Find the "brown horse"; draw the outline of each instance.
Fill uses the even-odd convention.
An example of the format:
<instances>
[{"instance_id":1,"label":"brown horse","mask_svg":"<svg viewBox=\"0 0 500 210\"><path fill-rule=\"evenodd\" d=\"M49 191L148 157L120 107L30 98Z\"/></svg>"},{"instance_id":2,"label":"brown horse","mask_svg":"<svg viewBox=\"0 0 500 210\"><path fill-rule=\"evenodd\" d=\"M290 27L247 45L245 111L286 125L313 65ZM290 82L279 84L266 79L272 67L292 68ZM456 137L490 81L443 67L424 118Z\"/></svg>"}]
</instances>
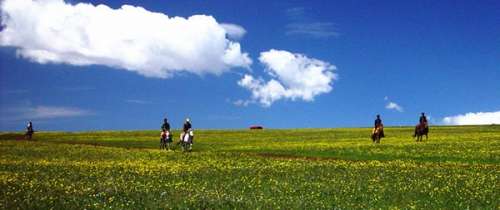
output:
<instances>
[{"instance_id":1,"label":"brown horse","mask_svg":"<svg viewBox=\"0 0 500 210\"><path fill-rule=\"evenodd\" d=\"M383 125L381 125L377 127L372 130L372 134L371 136L373 143L380 143L380 139L383 137L384 137L383 129Z\"/></svg>"},{"instance_id":2,"label":"brown horse","mask_svg":"<svg viewBox=\"0 0 500 210\"><path fill-rule=\"evenodd\" d=\"M415 129L414 137L416 137L416 141L419 142L421 142L423 139L424 134L425 136L427 141L428 137L428 134L429 130L427 125L425 124L420 124L416 126Z\"/></svg>"}]
</instances>

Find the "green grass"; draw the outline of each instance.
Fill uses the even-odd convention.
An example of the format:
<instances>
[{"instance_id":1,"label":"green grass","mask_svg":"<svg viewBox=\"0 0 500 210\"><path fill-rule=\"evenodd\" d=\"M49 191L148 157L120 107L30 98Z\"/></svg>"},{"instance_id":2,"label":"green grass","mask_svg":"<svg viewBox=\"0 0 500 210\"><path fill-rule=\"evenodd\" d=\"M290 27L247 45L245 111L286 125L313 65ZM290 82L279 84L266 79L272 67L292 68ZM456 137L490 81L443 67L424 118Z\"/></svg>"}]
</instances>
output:
<instances>
[{"instance_id":1,"label":"green grass","mask_svg":"<svg viewBox=\"0 0 500 210\"><path fill-rule=\"evenodd\" d=\"M80 209L85 208L146 209L170 208L253 209L388 209L392 208L401 209L500 209L500 126L462 126L458 127L432 127L429 140L417 143L411 138L412 128L385 128L386 136L379 145L372 144L369 138L370 128L270 130L257 131L239 130L196 130L194 151L190 153L159 151L159 131L95 132L65 133L61 132L40 132L35 134L36 141L28 142L14 140L18 134L0 133L0 209Z\"/></svg>"}]
</instances>

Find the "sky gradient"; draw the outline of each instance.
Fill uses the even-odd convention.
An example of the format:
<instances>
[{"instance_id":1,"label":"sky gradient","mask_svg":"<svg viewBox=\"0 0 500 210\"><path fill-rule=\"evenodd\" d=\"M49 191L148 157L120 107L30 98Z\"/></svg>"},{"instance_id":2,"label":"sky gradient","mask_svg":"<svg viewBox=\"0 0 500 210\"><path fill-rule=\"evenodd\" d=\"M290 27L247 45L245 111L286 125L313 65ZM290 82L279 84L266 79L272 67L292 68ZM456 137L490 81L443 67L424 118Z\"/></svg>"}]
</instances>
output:
<instances>
[{"instance_id":1,"label":"sky gradient","mask_svg":"<svg viewBox=\"0 0 500 210\"><path fill-rule=\"evenodd\" d=\"M23 130L27 120L32 120L36 130L121 130L158 129L164 117L168 117L174 129L181 127L184 118L191 117L194 128L244 128L256 124L271 128L362 127L371 126L376 114L381 114L385 126L415 125L421 112L426 112L432 124L461 124L454 118L471 112L464 124L487 123L500 123L500 1L244 1L120 1L65 1L74 5L80 2L106 5L116 10L125 4L142 7L146 10L185 18L199 14L213 17L217 22L234 24L244 29L244 35L231 40L241 46L234 59L218 61L206 56L218 56L217 39L211 38L208 54L200 53L183 63L164 63L162 59L174 54L153 54L148 56L158 57L163 69L152 76L143 74L150 71L149 66L128 65L127 50L119 51L121 63L113 63L114 67L103 65L76 65L68 63L38 62L19 53L20 46L0 46L0 131ZM277 62L263 59L262 54L272 49L290 52L292 62L298 65L296 71L290 71L290 65L283 69L272 66ZM252 91L265 89L273 79L286 89L268 106L252 96ZM315 66L325 82L311 84L296 78L286 79L292 74L305 79L313 70L302 67L320 60ZM255 90L239 83L246 74L261 82ZM191 38L201 44L207 43L200 36L212 35L210 31ZM44 44L55 45L59 41L48 39ZM179 37L160 39L166 43ZM130 27L134 24L130 21L123 23ZM36 33L30 33L31 38L38 38ZM181 65L174 73L171 68ZM5 42L6 33L0 33ZM318 77L312 77L306 81L313 81ZM3 10L2 23L6 22ZM251 61L245 60L245 52ZM311 92L312 98L304 97Z\"/></svg>"}]
</instances>

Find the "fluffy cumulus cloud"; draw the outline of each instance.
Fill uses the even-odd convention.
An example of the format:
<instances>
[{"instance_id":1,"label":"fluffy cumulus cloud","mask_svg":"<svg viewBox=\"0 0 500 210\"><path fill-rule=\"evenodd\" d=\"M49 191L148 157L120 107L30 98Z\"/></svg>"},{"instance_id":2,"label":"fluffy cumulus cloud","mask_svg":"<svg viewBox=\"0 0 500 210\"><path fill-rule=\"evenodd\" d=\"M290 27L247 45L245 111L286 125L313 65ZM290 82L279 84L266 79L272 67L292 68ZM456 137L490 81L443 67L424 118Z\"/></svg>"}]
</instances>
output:
<instances>
[{"instance_id":1,"label":"fluffy cumulus cloud","mask_svg":"<svg viewBox=\"0 0 500 210\"><path fill-rule=\"evenodd\" d=\"M75 65L102 65L136 72L142 75L150 77L166 78L178 72L184 71L199 74L211 73L220 74L234 67L249 68L252 62L247 53L242 52L240 44L231 38L240 38L245 34L245 30L240 26L232 24L220 24L212 16L202 15L194 15L186 18L182 17L170 17L165 14L152 12L140 7L125 5L118 9L114 9L102 4L97 6L85 3L80 3L73 5L60 0L45 0L41 1L27 0L5 0L0 2L1 6L2 31L0 33L0 46L8 46L17 48L18 55L39 63L63 63Z\"/></svg>"},{"instance_id":2,"label":"fluffy cumulus cloud","mask_svg":"<svg viewBox=\"0 0 500 210\"><path fill-rule=\"evenodd\" d=\"M276 50L272 49L260 54L259 61L266 67L266 71L271 78L268 82L260 78L256 78L251 75L246 74L237 84L249 90L252 92L251 100L244 102L238 101L237 105L246 105L249 103L258 103L266 107L271 106L275 101L283 99L311 101L318 95L330 92L332 89L333 82L336 78L336 74L332 72L337 68L335 66L326 62L303 55L282 50Z\"/></svg>"},{"instance_id":3,"label":"fluffy cumulus cloud","mask_svg":"<svg viewBox=\"0 0 500 210\"><path fill-rule=\"evenodd\" d=\"M495 111L497 112L486 112L468 113L460 115L452 116L450 116L443 118L443 124L450 125L475 125L496 124L500 124L500 111Z\"/></svg>"},{"instance_id":4,"label":"fluffy cumulus cloud","mask_svg":"<svg viewBox=\"0 0 500 210\"><path fill-rule=\"evenodd\" d=\"M387 103L385 107L386 109L390 110L394 110L399 112L403 112L404 111L403 107L396 103L392 101L391 102L387 96L383 98L385 99L383 100L387 101Z\"/></svg>"},{"instance_id":5,"label":"fluffy cumulus cloud","mask_svg":"<svg viewBox=\"0 0 500 210\"><path fill-rule=\"evenodd\" d=\"M395 110L399 112L403 112L403 108L401 106L394 102L389 102L386 106L385 108L391 110Z\"/></svg>"}]
</instances>

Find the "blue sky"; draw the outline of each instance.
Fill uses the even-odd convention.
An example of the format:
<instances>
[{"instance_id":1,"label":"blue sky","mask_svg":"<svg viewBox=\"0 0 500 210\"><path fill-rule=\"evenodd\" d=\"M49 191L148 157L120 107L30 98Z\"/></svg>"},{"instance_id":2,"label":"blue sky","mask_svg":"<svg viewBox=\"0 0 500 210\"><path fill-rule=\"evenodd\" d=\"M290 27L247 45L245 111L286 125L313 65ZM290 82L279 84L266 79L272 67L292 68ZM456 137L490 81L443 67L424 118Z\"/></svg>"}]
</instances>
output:
<instances>
[{"instance_id":1,"label":"blue sky","mask_svg":"<svg viewBox=\"0 0 500 210\"><path fill-rule=\"evenodd\" d=\"M33 120L36 130L77 130L158 129L164 117L168 117L173 127L180 128L185 117L190 117L195 128L243 128L256 124L272 128L359 127L372 126L375 114L381 114L385 125L412 125L416 123L420 112L427 112L433 124L442 124L445 117L463 115L467 113L498 113L500 106L500 1L257 1L150 1L65 1L74 5L80 2L106 5L116 10L124 4L143 7L147 10L185 18L198 14L213 16L219 23L237 24L245 29L245 36L236 40L252 61L248 68L235 64L220 74L210 72L199 74L182 70L167 78L144 76L139 73L101 65L78 65L53 62L40 63L19 54L19 46L0 46L0 130L23 130L26 120ZM267 81L278 78L270 74L269 66L259 60L259 54L272 49L282 50L303 55L335 66L336 78L329 83L331 90L314 95L313 100L298 98L280 98L267 107L254 101L246 106L234 105L237 100L252 101L252 91L238 84L245 74ZM402 110L385 108L391 102L396 103Z\"/></svg>"}]
</instances>

